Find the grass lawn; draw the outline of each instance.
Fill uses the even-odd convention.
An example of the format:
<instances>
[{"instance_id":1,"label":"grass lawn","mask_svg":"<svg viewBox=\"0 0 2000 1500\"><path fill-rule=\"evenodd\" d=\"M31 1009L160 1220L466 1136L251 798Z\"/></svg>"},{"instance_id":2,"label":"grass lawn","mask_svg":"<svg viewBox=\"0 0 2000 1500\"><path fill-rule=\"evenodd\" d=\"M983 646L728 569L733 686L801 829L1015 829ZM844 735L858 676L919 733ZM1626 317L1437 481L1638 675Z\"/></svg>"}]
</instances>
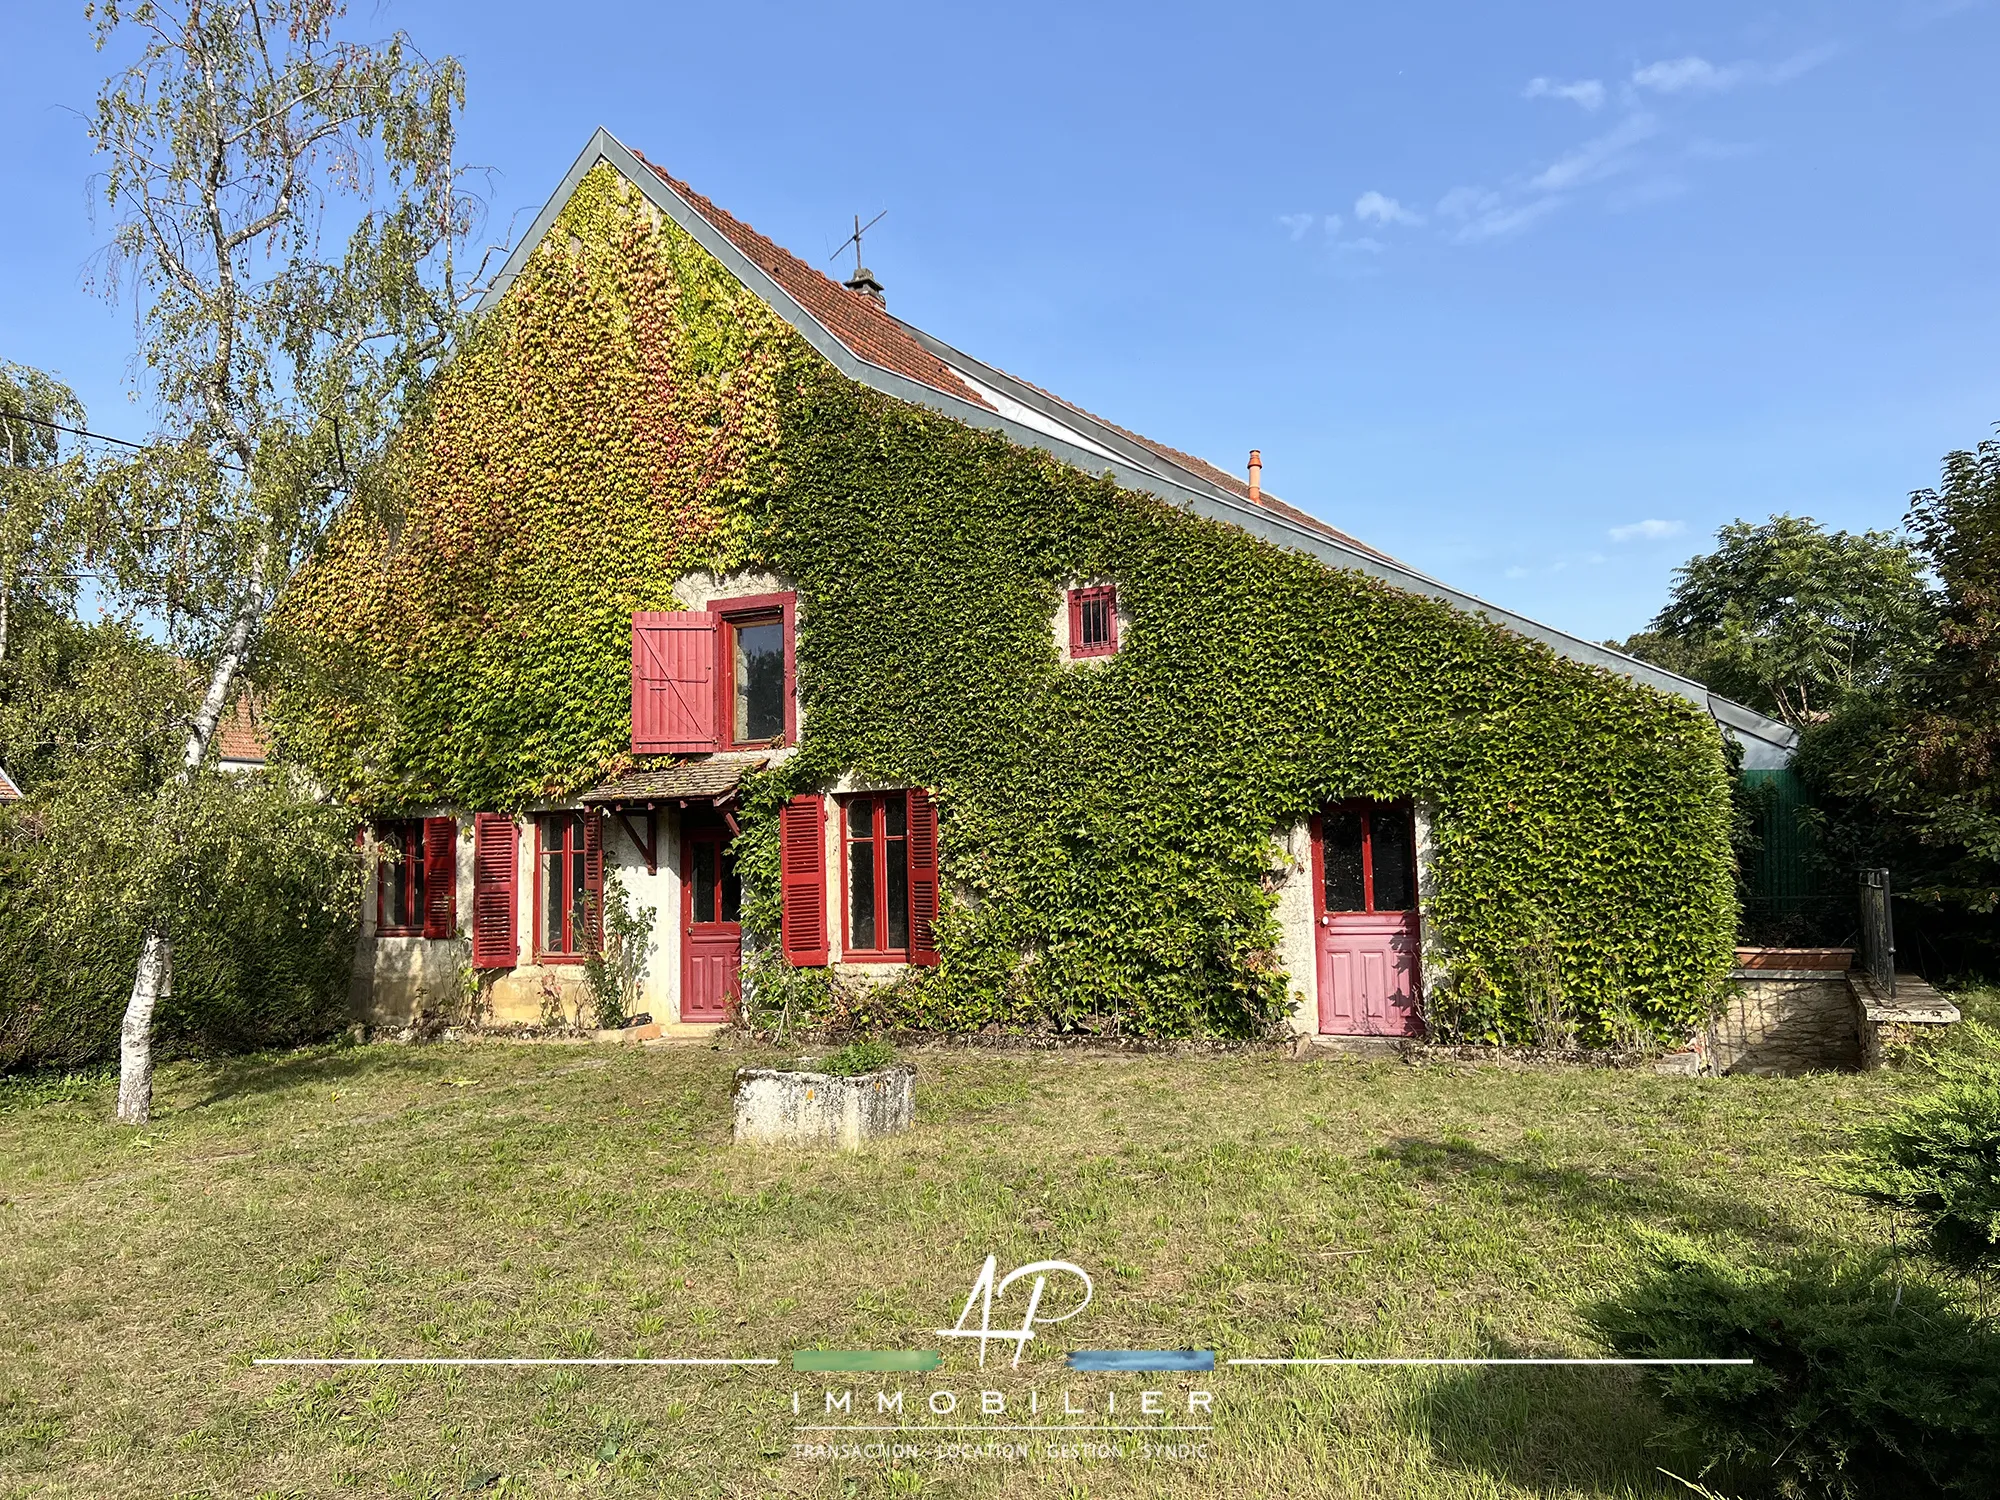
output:
<instances>
[{"instance_id":1,"label":"grass lawn","mask_svg":"<svg viewBox=\"0 0 2000 1500\"><path fill-rule=\"evenodd\" d=\"M863 1157L799 1158L729 1146L730 1074L761 1051L469 1044L333 1049L164 1068L154 1126L138 1134L109 1125L110 1081L0 1083L0 1494L74 1497L310 1495L997 1495L1688 1496L1659 1466L1691 1474L1699 1458L1653 1447L1654 1409L1639 1383L1620 1370L1222 1371L1206 1376L1069 1374L1059 1358L1070 1347L1210 1347L1227 1356L1597 1354L1576 1314L1629 1271L1639 1226L1667 1227L1753 1253L1887 1237L1881 1217L1820 1181L1855 1120L1901 1085L1892 1077L1690 1080L1579 1070L1409 1066L1382 1062L919 1051L918 1129ZM877 1422L874 1393L902 1388L909 1421L977 1423L981 1389L999 1390L1015 1414L1033 1387L1045 1423L1067 1392L1095 1424L1128 1420L1149 1387L1183 1423L1189 1389L1215 1392L1205 1458L1047 1456L1026 1458L885 1460L795 1455L791 1393L802 1393L801 1421ZM939 1347L987 1254L1002 1268L1049 1257L1079 1262L1096 1278L1093 1306L1035 1341L1017 1373L954 1342L935 1375L794 1375L795 1348ZM771 1355L779 1368L298 1372L252 1366L253 1356L332 1355ZM826 1389L854 1390L854 1417L824 1416ZM922 1405L936 1389L958 1394L959 1415L934 1417Z\"/></svg>"}]
</instances>

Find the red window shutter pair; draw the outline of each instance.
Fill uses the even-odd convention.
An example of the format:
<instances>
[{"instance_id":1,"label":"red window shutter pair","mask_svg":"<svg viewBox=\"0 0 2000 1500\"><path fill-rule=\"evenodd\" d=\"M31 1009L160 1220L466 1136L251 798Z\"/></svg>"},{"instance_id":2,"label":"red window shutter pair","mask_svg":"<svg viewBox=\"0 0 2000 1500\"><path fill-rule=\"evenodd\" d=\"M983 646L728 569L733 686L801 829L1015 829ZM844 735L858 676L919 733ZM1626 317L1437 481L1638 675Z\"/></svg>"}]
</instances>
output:
<instances>
[{"instance_id":1,"label":"red window shutter pair","mask_svg":"<svg viewBox=\"0 0 2000 1500\"><path fill-rule=\"evenodd\" d=\"M718 749L717 694L715 679L717 624L715 617L699 611L639 612L633 616L632 657L632 749L635 754L685 753Z\"/></svg>"},{"instance_id":2,"label":"red window shutter pair","mask_svg":"<svg viewBox=\"0 0 2000 1500\"><path fill-rule=\"evenodd\" d=\"M483 812L474 818L473 962L477 969L511 968L517 963L516 894L519 830L512 816Z\"/></svg>"},{"instance_id":3,"label":"red window shutter pair","mask_svg":"<svg viewBox=\"0 0 2000 1500\"><path fill-rule=\"evenodd\" d=\"M456 935L457 822L452 817L431 817L423 821L423 889L424 893L423 934L426 939L449 939Z\"/></svg>"},{"instance_id":4,"label":"red window shutter pair","mask_svg":"<svg viewBox=\"0 0 2000 1500\"><path fill-rule=\"evenodd\" d=\"M817 793L792 797L780 813L782 951L793 966L821 966L828 962L829 946L826 917L828 889L824 847L825 798ZM939 963L935 940L939 885L936 808L926 790L908 792L907 837L910 962L921 966Z\"/></svg>"}]
</instances>

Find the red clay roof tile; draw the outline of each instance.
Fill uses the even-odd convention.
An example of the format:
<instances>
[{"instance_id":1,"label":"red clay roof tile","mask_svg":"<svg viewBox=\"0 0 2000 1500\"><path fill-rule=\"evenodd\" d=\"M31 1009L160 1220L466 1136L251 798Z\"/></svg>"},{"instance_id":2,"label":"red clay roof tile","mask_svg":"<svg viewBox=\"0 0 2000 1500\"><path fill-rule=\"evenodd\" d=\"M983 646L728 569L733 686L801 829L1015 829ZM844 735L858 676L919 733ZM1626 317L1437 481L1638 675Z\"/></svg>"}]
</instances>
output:
<instances>
[{"instance_id":1,"label":"red clay roof tile","mask_svg":"<svg viewBox=\"0 0 2000 1500\"><path fill-rule=\"evenodd\" d=\"M946 363L928 351L872 298L842 286L748 226L639 153L634 152L737 249L764 270L856 356L939 391L992 410L991 404L963 381ZM1025 381L1050 399L1114 431L1165 460L1248 502L1250 495L1246 482L1200 459L1127 430ZM1375 557L1394 562L1387 554L1268 494L1260 494L1261 507Z\"/></svg>"},{"instance_id":2,"label":"red clay roof tile","mask_svg":"<svg viewBox=\"0 0 2000 1500\"><path fill-rule=\"evenodd\" d=\"M943 363L909 336L875 299L836 283L720 208L649 160L647 164L746 257L766 271L856 356L942 392L990 409L988 404Z\"/></svg>"}]
</instances>

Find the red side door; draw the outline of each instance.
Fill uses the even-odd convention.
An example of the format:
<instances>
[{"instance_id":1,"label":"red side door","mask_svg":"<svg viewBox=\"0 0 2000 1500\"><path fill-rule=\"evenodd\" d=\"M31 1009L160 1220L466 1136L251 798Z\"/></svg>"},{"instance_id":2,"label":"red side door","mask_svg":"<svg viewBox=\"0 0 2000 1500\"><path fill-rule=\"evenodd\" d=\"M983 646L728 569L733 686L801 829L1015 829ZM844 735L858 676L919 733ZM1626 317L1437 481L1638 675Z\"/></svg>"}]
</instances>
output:
<instances>
[{"instance_id":1,"label":"red side door","mask_svg":"<svg viewBox=\"0 0 2000 1500\"><path fill-rule=\"evenodd\" d=\"M1408 803L1352 801L1328 809L1313 824L1315 907L1320 1032L1337 1035L1411 1036L1420 1033L1419 929L1413 811Z\"/></svg>"},{"instance_id":2,"label":"red side door","mask_svg":"<svg viewBox=\"0 0 2000 1500\"><path fill-rule=\"evenodd\" d=\"M730 836L721 823L689 819L683 829L683 918L681 1020L691 1022L719 1022L727 1020L738 998L741 955L740 885L728 847Z\"/></svg>"}]
</instances>

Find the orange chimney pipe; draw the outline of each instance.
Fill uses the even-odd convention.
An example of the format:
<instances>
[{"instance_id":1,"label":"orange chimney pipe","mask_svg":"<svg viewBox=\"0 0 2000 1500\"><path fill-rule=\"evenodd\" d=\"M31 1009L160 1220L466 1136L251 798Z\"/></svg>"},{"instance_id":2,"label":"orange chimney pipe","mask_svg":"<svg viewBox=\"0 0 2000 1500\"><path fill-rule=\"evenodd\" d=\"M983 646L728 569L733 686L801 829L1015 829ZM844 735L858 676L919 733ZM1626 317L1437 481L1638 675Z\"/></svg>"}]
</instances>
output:
<instances>
[{"instance_id":1,"label":"orange chimney pipe","mask_svg":"<svg viewBox=\"0 0 2000 1500\"><path fill-rule=\"evenodd\" d=\"M1248 467L1248 479L1249 497L1253 503L1261 503L1261 470L1262 466L1260 450L1252 449L1249 456Z\"/></svg>"}]
</instances>

